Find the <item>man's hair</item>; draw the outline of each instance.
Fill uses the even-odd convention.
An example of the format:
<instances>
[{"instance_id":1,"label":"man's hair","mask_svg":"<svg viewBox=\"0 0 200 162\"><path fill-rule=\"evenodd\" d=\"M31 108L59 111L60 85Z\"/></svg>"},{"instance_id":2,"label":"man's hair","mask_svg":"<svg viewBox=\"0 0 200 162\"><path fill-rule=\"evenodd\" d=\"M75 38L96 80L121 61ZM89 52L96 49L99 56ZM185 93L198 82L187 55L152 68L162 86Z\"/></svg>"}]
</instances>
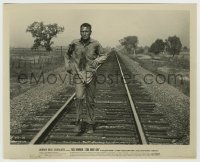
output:
<instances>
[{"instance_id":1,"label":"man's hair","mask_svg":"<svg viewBox=\"0 0 200 162\"><path fill-rule=\"evenodd\" d=\"M85 27L86 27L90 28L91 31L92 27L89 23L83 23L80 27L80 28Z\"/></svg>"}]
</instances>

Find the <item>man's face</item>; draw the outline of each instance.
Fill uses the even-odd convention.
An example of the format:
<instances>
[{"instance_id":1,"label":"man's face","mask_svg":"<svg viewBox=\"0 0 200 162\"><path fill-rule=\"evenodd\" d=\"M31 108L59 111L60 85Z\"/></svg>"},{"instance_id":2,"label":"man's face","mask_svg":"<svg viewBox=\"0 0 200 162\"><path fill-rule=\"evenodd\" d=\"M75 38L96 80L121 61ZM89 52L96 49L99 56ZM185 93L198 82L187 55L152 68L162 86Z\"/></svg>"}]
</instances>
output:
<instances>
[{"instance_id":1,"label":"man's face","mask_svg":"<svg viewBox=\"0 0 200 162\"><path fill-rule=\"evenodd\" d=\"M81 27L80 32L81 38L84 40L88 40L90 37L91 33L91 29L88 27L83 27L85 26Z\"/></svg>"}]
</instances>

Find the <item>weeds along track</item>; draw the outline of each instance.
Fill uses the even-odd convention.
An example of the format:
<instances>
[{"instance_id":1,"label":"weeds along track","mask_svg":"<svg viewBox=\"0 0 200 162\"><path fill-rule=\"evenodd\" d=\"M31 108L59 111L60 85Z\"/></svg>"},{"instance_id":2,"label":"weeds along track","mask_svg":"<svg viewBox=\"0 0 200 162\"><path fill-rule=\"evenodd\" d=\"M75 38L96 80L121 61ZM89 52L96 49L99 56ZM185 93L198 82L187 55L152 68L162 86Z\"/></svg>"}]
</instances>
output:
<instances>
[{"instance_id":1,"label":"weeds along track","mask_svg":"<svg viewBox=\"0 0 200 162\"><path fill-rule=\"evenodd\" d=\"M98 69L97 76L98 76L97 83L95 118L94 133L90 135L86 133L88 125L86 122L86 118L84 115L84 121L82 124L82 130L79 134L74 132L76 114L74 98L76 97L73 89L67 91L64 88L49 104L49 108L44 111L38 112L36 121L27 119L24 123L24 126L21 133L11 135L12 139L12 144L172 144L177 138L169 135L168 133L171 129L164 115L155 111L155 104L151 98L140 83L140 82L132 78L127 81L127 76L132 76L132 74L121 61L116 52L112 51L106 62ZM86 113L85 108L82 112Z\"/></svg>"}]
</instances>

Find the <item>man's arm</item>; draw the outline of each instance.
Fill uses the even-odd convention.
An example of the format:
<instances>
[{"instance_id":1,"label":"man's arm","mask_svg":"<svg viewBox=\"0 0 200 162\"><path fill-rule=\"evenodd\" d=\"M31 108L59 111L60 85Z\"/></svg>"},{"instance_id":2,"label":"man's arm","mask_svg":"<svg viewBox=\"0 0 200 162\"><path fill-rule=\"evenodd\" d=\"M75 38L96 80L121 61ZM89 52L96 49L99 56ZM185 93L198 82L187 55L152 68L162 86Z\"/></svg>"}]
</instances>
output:
<instances>
[{"instance_id":1,"label":"man's arm","mask_svg":"<svg viewBox=\"0 0 200 162\"><path fill-rule=\"evenodd\" d=\"M71 44L70 44L66 54L67 54L68 58L70 59L75 49L75 44L73 43Z\"/></svg>"},{"instance_id":2,"label":"man's arm","mask_svg":"<svg viewBox=\"0 0 200 162\"><path fill-rule=\"evenodd\" d=\"M98 45L95 50L98 55L99 56L95 59L95 63L96 62L99 64L103 63L106 59L107 58L107 54L101 45L102 44L98 44Z\"/></svg>"},{"instance_id":3,"label":"man's arm","mask_svg":"<svg viewBox=\"0 0 200 162\"><path fill-rule=\"evenodd\" d=\"M74 50L75 50L75 44L70 44L67 51L66 52L65 56L64 54L65 67L66 71L71 74L72 74L72 70L70 64L70 60Z\"/></svg>"}]
</instances>

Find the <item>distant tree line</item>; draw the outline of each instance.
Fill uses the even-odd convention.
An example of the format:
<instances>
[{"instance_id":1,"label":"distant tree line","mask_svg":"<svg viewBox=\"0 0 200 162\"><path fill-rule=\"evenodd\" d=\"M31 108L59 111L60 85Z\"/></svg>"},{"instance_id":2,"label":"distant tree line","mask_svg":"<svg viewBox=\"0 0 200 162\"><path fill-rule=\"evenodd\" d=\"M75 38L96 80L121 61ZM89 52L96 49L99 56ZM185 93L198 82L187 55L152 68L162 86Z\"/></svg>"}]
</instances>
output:
<instances>
[{"instance_id":1,"label":"distant tree line","mask_svg":"<svg viewBox=\"0 0 200 162\"><path fill-rule=\"evenodd\" d=\"M150 47L144 46L146 47L138 47L139 41L137 36L127 36L120 40L119 39L120 44L125 48L128 53L133 53L134 55L137 53L144 53L151 52L157 54L158 54L165 51L169 53L174 57L174 56L179 54L181 50L183 50L187 51L188 49L186 46L182 47L182 44L180 38L176 36L171 36L167 38L164 42L161 38L154 41ZM26 30L26 32L30 32L31 33L33 38L34 38L34 42L32 48L33 50L38 48L41 47L45 48L46 51L51 51L52 49L51 45L52 46L54 42L52 40L55 36L56 38L58 34L63 32L64 31L64 27L62 27L55 23L46 25L42 22L34 22L28 26Z\"/></svg>"},{"instance_id":2,"label":"distant tree line","mask_svg":"<svg viewBox=\"0 0 200 162\"><path fill-rule=\"evenodd\" d=\"M177 55L181 52L179 51L189 51L189 50L186 46L182 47L182 44L180 38L176 36L170 36L164 41L161 39L156 39L149 48L148 46L142 47L138 47L138 37L136 36L127 36L120 40L119 41L122 46L126 49L128 53L134 53L132 54L140 53L144 53L151 52L155 54L164 53L162 52L167 52L173 56Z\"/></svg>"},{"instance_id":3,"label":"distant tree line","mask_svg":"<svg viewBox=\"0 0 200 162\"><path fill-rule=\"evenodd\" d=\"M132 51L135 55L136 52L135 51L138 45L138 37L136 36L129 36L125 37L123 39L119 40L120 43L123 47L124 45L124 48L128 51L126 52L132 53Z\"/></svg>"},{"instance_id":4,"label":"distant tree line","mask_svg":"<svg viewBox=\"0 0 200 162\"><path fill-rule=\"evenodd\" d=\"M162 39L158 39L151 45L150 50L150 52L152 52L156 54L166 51L171 54L172 54L173 58L174 56L179 54L182 48L182 44L180 38L176 36L169 36L171 37L167 37L169 38L165 40L165 43Z\"/></svg>"}]
</instances>

